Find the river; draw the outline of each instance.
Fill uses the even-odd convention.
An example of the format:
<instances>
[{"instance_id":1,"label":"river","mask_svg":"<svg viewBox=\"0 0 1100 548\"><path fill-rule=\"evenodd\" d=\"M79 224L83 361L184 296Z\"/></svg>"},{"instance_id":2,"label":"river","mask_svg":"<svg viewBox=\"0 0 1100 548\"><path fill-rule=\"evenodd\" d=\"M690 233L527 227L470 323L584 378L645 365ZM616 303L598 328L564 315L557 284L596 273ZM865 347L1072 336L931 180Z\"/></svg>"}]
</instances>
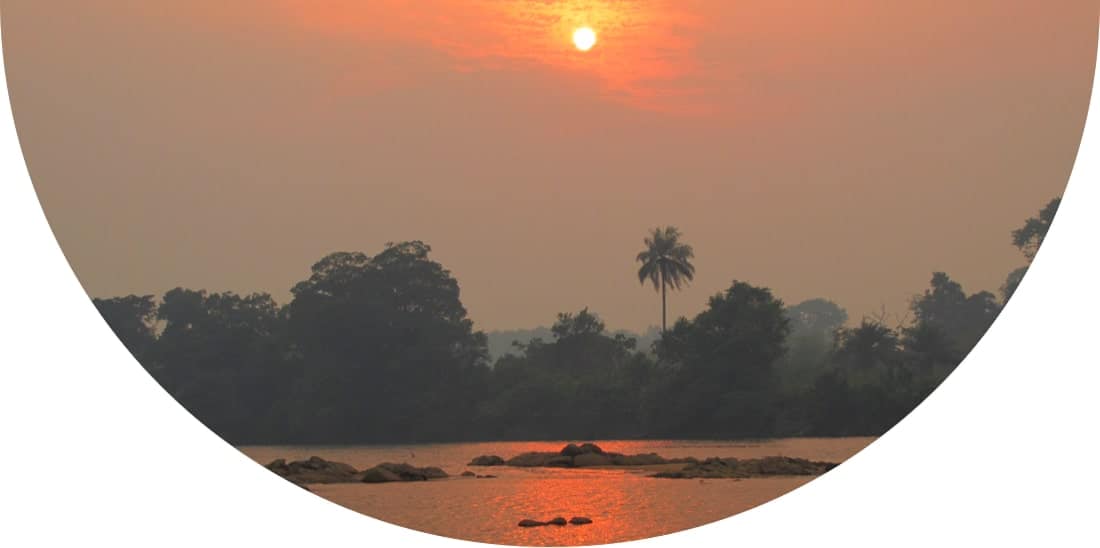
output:
<instances>
[{"instance_id":1,"label":"river","mask_svg":"<svg viewBox=\"0 0 1100 548\"><path fill-rule=\"evenodd\" d=\"M404 527L453 538L499 544L541 546L565 546L612 543L646 538L696 527L737 514L785 494L813 479L805 477L687 480L649 478L642 470L610 469L515 468L503 466L484 468L466 466L471 459L480 455L498 455L506 459L526 451L557 451L569 442L504 442L337 447L269 446L245 446L238 449L263 465L277 458L297 461L314 455L365 469L383 462L406 462L415 466L438 466L453 477L426 482L310 485L316 494L349 509ZM628 454L656 452L664 457L724 457L751 458L777 455L840 463L868 445L875 438L796 438L758 441L678 441L674 440L596 441L604 450ZM581 526L517 528L520 519L548 520L554 517L586 516L594 523ZM489 480L458 477L465 470L498 476Z\"/></svg>"}]
</instances>

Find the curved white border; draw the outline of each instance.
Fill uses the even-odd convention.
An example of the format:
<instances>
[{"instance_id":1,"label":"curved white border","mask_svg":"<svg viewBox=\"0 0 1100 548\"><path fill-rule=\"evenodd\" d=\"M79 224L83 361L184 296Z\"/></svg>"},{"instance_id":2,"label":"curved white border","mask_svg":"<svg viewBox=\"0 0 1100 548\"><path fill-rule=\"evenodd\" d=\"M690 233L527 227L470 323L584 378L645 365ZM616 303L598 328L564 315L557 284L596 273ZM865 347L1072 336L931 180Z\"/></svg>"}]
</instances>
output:
<instances>
[{"instance_id":1,"label":"curved white border","mask_svg":"<svg viewBox=\"0 0 1100 548\"><path fill-rule=\"evenodd\" d=\"M0 436L6 480L0 487L0 546L356 546L415 542L433 546L464 544L387 525L323 501L269 474L209 432L161 390L109 332L75 278L43 216L26 171L9 108L0 108L0 225L3 298L0 302L3 377L0 381ZM1095 418L1100 417L1096 314L1100 307L1096 235L1100 233L1100 136L1095 86L1089 121L1065 199L1041 253L1004 314L955 374L921 407L879 441L831 473L774 502L710 526L630 544L641 546L855 546L1014 545L1082 546L1096 543L1097 444Z\"/></svg>"}]
</instances>

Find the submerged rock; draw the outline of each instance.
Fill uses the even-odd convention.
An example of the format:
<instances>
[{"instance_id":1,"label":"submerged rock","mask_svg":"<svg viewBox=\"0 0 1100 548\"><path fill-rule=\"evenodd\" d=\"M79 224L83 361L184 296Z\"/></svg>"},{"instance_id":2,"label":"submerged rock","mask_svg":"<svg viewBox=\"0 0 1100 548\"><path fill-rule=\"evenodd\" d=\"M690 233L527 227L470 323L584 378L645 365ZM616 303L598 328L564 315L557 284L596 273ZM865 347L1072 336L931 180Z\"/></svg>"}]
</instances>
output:
<instances>
[{"instance_id":1,"label":"submerged rock","mask_svg":"<svg viewBox=\"0 0 1100 548\"><path fill-rule=\"evenodd\" d=\"M569 521L570 524L576 525L580 525L591 524L592 520L590 518L579 516L575 516L577 517L572 517Z\"/></svg>"},{"instance_id":2,"label":"submerged rock","mask_svg":"<svg viewBox=\"0 0 1100 548\"><path fill-rule=\"evenodd\" d=\"M363 474L362 481L366 483L378 483L394 481L426 481L430 479L437 479L449 477L444 471L437 467L426 467L420 468L404 463L399 464L393 463L383 463L367 470Z\"/></svg>"},{"instance_id":3,"label":"submerged rock","mask_svg":"<svg viewBox=\"0 0 1100 548\"><path fill-rule=\"evenodd\" d=\"M544 466L551 467L570 467L574 466L574 462L573 458L561 455L556 455L547 459L547 460Z\"/></svg>"},{"instance_id":4,"label":"submerged rock","mask_svg":"<svg viewBox=\"0 0 1100 548\"><path fill-rule=\"evenodd\" d=\"M611 457L612 464L619 466L644 466L664 464L671 462L654 453L647 454L627 455L612 454Z\"/></svg>"},{"instance_id":5,"label":"submerged rock","mask_svg":"<svg viewBox=\"0 0 1100 548\"><path fill-rule=\"evenodd\" d=\"M379 483L403 481L401 477L396 473L381 467L375 467L364 471L361 482L366 483Z\"/></svg>"},{"instance_id":6,"label":"submerged rock","mask_svg":"<svg viewBox=\"0 0 1100 548\"><path fill-rule=\"evenodd\" d=\"M476 477L476 474L473 472L468 470L463 472L460 475L464 477Z\"/></svg>"},{"instance_id":7,"label":"submerged rock","mask_svg":"<svg viewBox=\"0 0 1100 548\"><path fill-rule=\"evenodd\" d=\"M518 524L519 527L535 527L548 525L548 523L534 520L530 519L522 519Z\"/></svg>"},{"instance_id":8,"label":"submerged rock","mask_svg":"<svg viewBox=\"0 0 1100 548\"><path fill-rule=\"evenodd\" d=\"M735 458L722 458L712 457L700 462L689 463L681 471L660 472L650 477L680 479L709 478L745 478L767 476L821 475L835 467L835 463L811 461L806 459L774 456L757 459L739 460Z\"/></svg>"},{"instance_id":9,"label":"submerged rock","mask_svg":"<svg viewBox=\"0 0 1100 548\"><path fill-rule=\"evenodd\" d=\"M527 452L516 456L506 461L507 466L522 467L538 467L551 466L550 462L555 459L557 463L567 462L572 465L572 458L555 453L541 452Z\"/></svg>"},{"instance_id":10,"label":"submerged rock","mask_svg":"<svg viewBox=\"0 0 1100 548\"><path fill-rule=\"evenodd\" d=\"M605 453L603 449L592 443L584 443L578 446L577 444L570 443L561 450L559 454L566 456L574 457L585 454L593 454L604 455Z\"/></svg>"},{"instance_id":11,"label":"submerged rock","mask_svg":"<svg viewBox=\"0 0 1100 548\"><path fill-rule=\"evenodd\" d=\"M597 445L590 443L578 445L571 443L562 448L558 453L544 452L529 452L518 455L506 461L505 465L520 467L588 467L611 466L644 466L673 463L654 453L635 455L626 455L605 451Z\"/></svg>"},{"instance_id":12,"label":"submerged rock","mask_svg":"<svg viewBox=\"0 0 1100 548\"><path fill-rule=\"evenodd\" d=\"M285 459L277 459L266 465L269 470L299 485L314 483L340 483L357 481L359 473L354 467L343 463L328 461L317 456L313 456L306 460L287 463Z\"/></svg>"},{"instance_id":13,"label":"submerged rock","mask_svg":"<svg viewBox=\"0 0 1100 548\"><path fill-rule=\"evenodd\" d=\"M578 448L582 454L586 454L593 453L601 455L606 453L598 446L592 443L584 443Z\"/></svg>"},{"instance_id":14,"label":"submerged rock","mask_svg":"<svg viewBox=\"0 0 1100 548\"><path fill-rule=\"evenodd\" d=\"M573 457L573 465L577 467L600 466L608 466L614 464L612 458L604 454L590 453L584 453Z\"/></svg>"},{"instance_id":15,"label":"submerged rock","mask_svg":"<svg viewBox=\"0 0 1100 548\"><path fill-rule=\"evenodd\" d=\"M571 443L566 446L560 451L560 455L572 457L582 454L581 448L574 444Z\"/></svg>"},{"instance_id":16,"label":"submerged rock","mask_svg":"<svg viewBox=\"0 0 1100 548\"><path fill-rule=\"evenodd\" d=\"M547 525L563 526L567 524L566 518L558 516L554 518L547 522Z\"/></svg>"},{"instance_id":17,"label":"submerged rock","mask_svg":"<svg viewBox=\"0 0 1100 548\"><path fill-rule=\"evenodd\" d=\"M505 463L504 459L495 455L483 455L473 459L467 466L497 466L504 465Z\"/></svg>"}]
</instances>

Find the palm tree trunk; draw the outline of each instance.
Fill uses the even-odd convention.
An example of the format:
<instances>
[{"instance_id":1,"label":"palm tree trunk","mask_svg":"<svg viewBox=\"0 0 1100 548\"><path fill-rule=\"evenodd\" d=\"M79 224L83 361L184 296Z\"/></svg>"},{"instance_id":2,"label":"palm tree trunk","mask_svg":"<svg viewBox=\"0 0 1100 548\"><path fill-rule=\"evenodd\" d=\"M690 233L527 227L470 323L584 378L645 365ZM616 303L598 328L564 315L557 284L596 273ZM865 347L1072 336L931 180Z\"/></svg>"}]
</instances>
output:
<instances>
[{"instance_id":1,"label":"palm tree trunk","mask_svg":"<svg viewBox=\"0 0 1100 548\"><path fill-rule=\"evenodd\" d=\"M667 322L666 317L667 313L666 290L666 286L663 274L662 272L661 279L661 285L662 307L662 335L667 332Z\"/></svg>"}]
</instances>

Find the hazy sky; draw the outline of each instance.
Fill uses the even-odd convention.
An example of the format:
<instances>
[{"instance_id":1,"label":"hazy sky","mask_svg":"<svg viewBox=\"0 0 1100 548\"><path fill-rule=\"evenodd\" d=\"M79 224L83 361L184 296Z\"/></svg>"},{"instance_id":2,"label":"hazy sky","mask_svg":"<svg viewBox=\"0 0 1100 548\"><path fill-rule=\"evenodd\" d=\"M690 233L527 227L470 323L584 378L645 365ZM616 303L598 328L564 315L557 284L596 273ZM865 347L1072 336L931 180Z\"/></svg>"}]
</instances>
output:
<instances>
[{"instance_id":1,"label":"hazy sky","mask_svg":"<svg viewBox=\"0 0 1100 548\"><path fill-rule=\"evenodd\" d=\"M1065 187L1083 127L1094 64L1098 9L1097 0L810 0L542 1L530 0L0 0L7 68L16 121L34 182L56 235L84 285L94 296L159 293L176 286L273 294L283 303L314 261L337 249L377 253L387 241L423 239L461 283L463 300L480 329L549 325L556 313L589 306L614 327L640 329L659 322L659 296L637 282L634 258L651 226L677 225L696 250L697 279L688 290L670 296L670 316L692 315L735 278L771 288L789 304L819 296L837 300L855 318L881 310L900 315L937 269L947 271L970 291L995 290L1022 260L1008 234ZM581 24L595 28L600 42L587 54L575 50L569 36Z\"/></svg>"}]
</instances>

